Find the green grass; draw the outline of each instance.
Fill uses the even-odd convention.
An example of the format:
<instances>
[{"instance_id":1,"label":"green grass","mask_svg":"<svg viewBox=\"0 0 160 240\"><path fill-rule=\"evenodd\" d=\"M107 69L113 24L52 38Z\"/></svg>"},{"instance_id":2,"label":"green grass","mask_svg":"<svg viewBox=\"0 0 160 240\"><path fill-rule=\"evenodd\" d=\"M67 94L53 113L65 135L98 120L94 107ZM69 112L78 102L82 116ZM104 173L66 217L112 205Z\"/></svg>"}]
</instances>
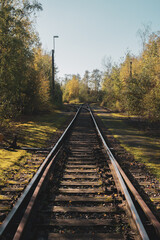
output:
<instances>
[{"instance_id":1,"label":"green grass","mask_svg":"<svg viewBox=\"0 0 160 240\"><path fill-rule=\"evenodd\" d=\"M145 164L151 173L153 173L158 177L156 178L160 179L160 138L158 134L152 134L152 133L151 129L150 132L142 130L139 130L138 127L132 126L129 122L127 118L128 117L123 114L115 113L106 113L104 110L100 111L100 108L95 110L104 123L107 129L111 132L114 137L118 139L121 145L130 153L134 156L135 160L136 160ZM133 117L132 115L131 118Z\"/></svg>"},{"instance_id":2,"label":"green grass","mask_svg":"<svg viewBox=\"0 0 160 240\"><path fill-rule=\"evenodd\" d=\"M23 123L24 124L20 123L16 125L17 129L18 129L20 125L20 134L19 134L21 141L19 144L20 146L24 145L28 147L47 147L48 144L47 143L48 139L51 139L53 135L63 124L67 118L68 116L65 114L59 111L56 112L52 113L33 117Z\"/></svg>"},{"instance_id":3,"label":"green grass","mask_svg":"<svg viewBox=\"0 0 160 240\"><path fill-rule=\"evenodd\" d=\"M20 122L10 122L9 127L7 131L9 137L15 134L19 137L17 142L18 146L35 147L49 147L52 141L51 140L53 137L55 132L61 128L68 117L68 114L60 111L54 111L53 113L36 116L27 117L27 118ZM7 179L16 174L18 177L22 172L26 171L24 166L26 166L26 159L29 158L31 159L31 154L27 153L27 151L22 150L18 149L14 150L13 149L7 150L0 148L0 185L4 185L7 183ZM28 177L31 175L28 173Z\"/></svg>"},{"instance_id":4,"label":"green grass","mask_svg":"<svg viewBox=\"0 0 160 240\"><path fill-rule=\"evenodd\" d=\"M0 185L6 185L6 183L10 183L8 180L10 177L18 173L18 172L22 171L23 166L25 165L26 159L26 158L30 156L26 151L22 150L8 150L0 149Z\"/></svg>"}]
</instances>

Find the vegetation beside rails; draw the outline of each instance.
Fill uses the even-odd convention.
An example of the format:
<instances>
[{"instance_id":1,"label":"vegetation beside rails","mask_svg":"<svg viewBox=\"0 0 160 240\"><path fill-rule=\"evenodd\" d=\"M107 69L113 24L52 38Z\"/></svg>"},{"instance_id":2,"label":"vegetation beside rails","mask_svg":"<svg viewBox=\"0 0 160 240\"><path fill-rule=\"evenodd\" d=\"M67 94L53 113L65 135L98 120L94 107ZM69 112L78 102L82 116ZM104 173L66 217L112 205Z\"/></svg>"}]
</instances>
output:
<instances>
[{"instance_id":1,"label":"vegetation beside rails","mask_svg":"<svg viewBox=\"0 0 160 240\"><path fill-rule=\"evenodd\" d=\"M22 146L33 147L40 147L38 148L45 147L51 147L49 146L48 145L48 140L52 138L54 133L61 128L64 123L68 117L68 115L58 110L52 113L48 114L45 114L37 116L32 117L26 121L24 121L22 125L22 123L16 125L17 128L21 127L21 132L20 137L21 141L20 145Z\"/></svg>"},{"instance_id":2,"label":"vegetation beside rails","mask_svg":"<svg viewBox=\"0 0 160 240\"><path fill-rule=\"evenodd\" d=\"M155 129L151 128L151 129L144 128L142 127L142 123L137 121L134 116L130 116L130 118L127 116L123 114L117 113L109 113L104 110L96 109L95 110L97 114L102 120L104 124L109 131L120 143L122 147L124 147L125 150L130 153L134 156L135 160L145 164L149 171L155 175L160 181L160 129Z\"/></svg>"},{"instance_id":3,"label":"vegetation beside rails","mask_svg":"<svg viewBox=\"0 0 160 240\"><path fill-rule=\"evenodd\" d=\"M18 139L17 144L20 147L35 147L42 148L49 147L53 144L54 132L58 132L68 118L71 113L65 113L61 111L57 110L49 114L44 114L27 117L20 121L19 122L13 121L3 123L3 126L0 127L0 132L4 134L5 138L11 142L13 139L13 135L17 135ZM4 149L4 145L0 144L0 185L4 186L7 182L7 179L12 175L18 174L19 176L26 169L27 159L32 159L31 154L24 150L18 149Z\"/></svg>"}]
</instances>

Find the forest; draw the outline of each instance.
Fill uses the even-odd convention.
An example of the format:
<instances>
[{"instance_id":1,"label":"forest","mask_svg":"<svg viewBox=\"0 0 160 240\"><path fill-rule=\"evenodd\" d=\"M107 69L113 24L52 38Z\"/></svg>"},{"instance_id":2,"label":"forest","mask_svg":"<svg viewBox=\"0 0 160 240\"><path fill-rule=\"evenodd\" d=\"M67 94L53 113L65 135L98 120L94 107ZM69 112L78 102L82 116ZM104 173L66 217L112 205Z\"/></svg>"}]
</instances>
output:
<instances>
[{"instance_id":1,"label":"forest","mask_svg":"<svg viewBox=\"0 0 160 240\"><path fill-rule=\"evenodd\" d=\"M0 0L0 97L0 112L1 118L16 118L17 116L31 114L39 112L48 111L55 107L61 107L63 103L82 103L87 102L92 103L96 103L107 108L112 111L124 112L130 115L135 115L144 118L148 121L160 121L160 32L150 34L145 42L143 42L143 48L140 54L136 56L128 52L120 63L113 63L109 56L105 62L105 68L103 72L98 69L94 69L90 72L86 70L84 76L76 75L66 75L64 79L58 79L57 69L56 75L55 90L53 95L52 86L52 59L51 54L44 51L41 46L40 40L34 26L35 13L42 10L42 5L36 1L20 0Z\"/></svg>"}]
</instances>

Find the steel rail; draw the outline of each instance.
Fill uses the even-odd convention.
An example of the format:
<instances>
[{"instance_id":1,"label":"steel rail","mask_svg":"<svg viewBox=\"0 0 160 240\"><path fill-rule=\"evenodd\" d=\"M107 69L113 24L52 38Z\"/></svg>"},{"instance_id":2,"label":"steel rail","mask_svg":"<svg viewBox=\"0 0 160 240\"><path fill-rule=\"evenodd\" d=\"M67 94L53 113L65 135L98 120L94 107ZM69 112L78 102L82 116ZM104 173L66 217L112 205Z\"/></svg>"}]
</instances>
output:
<instances>
[{"instance_id":1,"label":"steel rail","mask_svg":"<svg viewBox=\"0 0 160 240\"><path fill-rule=\"evenodd\" d=\"M160 223L154 215L150 209L139 194L126 175L116 160L116 164L122 176L127 184L127 185L137 201L144 212L148 219L152 224L153 225L157 235L159 238L160 240Z\"/></svg>"},{"instance_id":2,"label":"steel rail","mask_svg":"<svg viewBox=\"0 0 160 240\"><path fill-rule=\"evenodd\" d=\"M137 201L140 206L144 212L149 221L151 222L155 230L157 235L159 238L160 240L160 223L150 209L139 194L135 188L126 175L116 160L115 162L120 172L127 185ZM111 153L111 152L108 146L107 147L107 151Z\"/></svg>"},{"instance_id":3,"label":"steel rail","mask_svg":"<svg viewBox=\"0 0 160 240\"><path fill-rule=\"evenodd\" d=\"M20 240L23 236L25 228L29 219L30 215L32 211L37 198L39 194L43 184L44 183L47 176L50 170L53 165L53 163L59 152L61 148L60 148L56 154L54 156L46 168L36 187L32 196L28 204L24 214L22 218L14 236L13 240Z\"/></svg>"},{"instance_id":4,"label":"steel rail","mask_svg":"<svg viewBox=\"0 0 160 240\"><path fill-rule=\"evenodd\" d=\"M59 139L48 155L45 159L41 166L39 168L37 172L32 179L25 189L23 193L14 206L11 211L7 216L4 221L0 227L0 236L2 236L11 222L12 221L19 210L22 204L29 194L33 193L35 186L39 180L46 168L49 163L60 147L65 138L67 134L77 117L81 109L81 106L80 106L72 120Z\"/></svg>"},{"instance_id":5,"label":"steel rail","mask_svg":"<svg viewBox=\"0 0 160 240\"><path fill-rule=\"evenodd\" d=\"M129 193L127 189L127 187L118 168L116 162L117 162L110 150L106 143L98 126L96 121L90 108L89 107L89 111L94 124L102 142L105 149L111 161L118 178L123 192L124 194L129 207L138 230L140 235L143 240L149 240L148 234L147 233L145 229L138 213L136 209Z\"/></svg>"}]
</instances>

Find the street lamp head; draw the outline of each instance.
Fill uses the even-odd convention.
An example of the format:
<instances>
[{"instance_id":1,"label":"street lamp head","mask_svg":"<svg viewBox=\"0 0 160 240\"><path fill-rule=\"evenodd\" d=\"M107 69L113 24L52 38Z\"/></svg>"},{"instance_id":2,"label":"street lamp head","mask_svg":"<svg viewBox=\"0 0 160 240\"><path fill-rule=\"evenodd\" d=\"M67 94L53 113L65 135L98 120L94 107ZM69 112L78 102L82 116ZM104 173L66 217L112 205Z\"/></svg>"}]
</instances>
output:
<instances>
[{"instance_id":1,"label":"street lamp head","mask_svg":"<svg viewBox=\"0 0 160 240\"><path fill-rule=\"evenodd\" d=\"M53 36L53 51L55 51L55 38L59 38L59 36Z\"/></svg>"}]
</instances>

